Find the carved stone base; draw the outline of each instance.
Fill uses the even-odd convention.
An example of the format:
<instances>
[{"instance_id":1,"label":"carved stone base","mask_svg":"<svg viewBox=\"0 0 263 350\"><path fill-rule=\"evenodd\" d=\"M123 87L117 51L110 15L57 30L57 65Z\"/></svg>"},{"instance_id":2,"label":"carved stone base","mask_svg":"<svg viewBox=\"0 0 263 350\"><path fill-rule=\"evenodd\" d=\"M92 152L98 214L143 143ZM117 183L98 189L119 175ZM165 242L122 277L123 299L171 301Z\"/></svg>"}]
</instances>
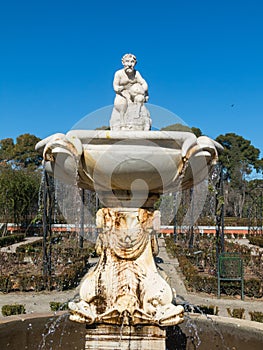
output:
<instances>
[{"instance_id":1,"label":"carved stone base","mask_svg":"<svg viewBox=\"0 0 263 350\"><path fill-rule=\"evenodd\" d=\"M152 120L151 122L150 114L148 110L143 103L129 103L126 111L124 115L125 116L121 116L119 112L114 107L113 109L110 122L110 126L111 130L116 131L126 130L141 131L149 131L151 128Z\"/></svg>"},{"instance_id":2,"label":"carved stone base","mask_svg":"<svg viewBox=\"0 0 263 350\"><path fill-rule=\"evenodd\" d=\"M91 324L113 324L119 326L135 326L142 325L171 326L183 322L184 309L181 305L175 306L172 302L175 294L165 279L159 274L153 258L158 252L158 244L154 232L159 226L160 213L138 208L103 208L97 212L97 226L100 231L96 245L96 250L100 257L99 261L95 268L88 273L83 280L80 287L79 302L70 302L69 307L71 311L70 319L77 322Z\"/></svg>"},{"instance_id":3,"label":"carved stone base","mask_svg":"<svg viewBox=\"0 0 263 350\"><path fill-rule=\"evenodd\" d=\"M157 326L145 326L141 327L125 326L121 327L117 326L105 325L99 325L95 328L88 328L86 336L85 349L88 350L114 350L118 349L125 350L165 350L165 345L166 331L162 329Z\"/></svg>"}]
</instances>

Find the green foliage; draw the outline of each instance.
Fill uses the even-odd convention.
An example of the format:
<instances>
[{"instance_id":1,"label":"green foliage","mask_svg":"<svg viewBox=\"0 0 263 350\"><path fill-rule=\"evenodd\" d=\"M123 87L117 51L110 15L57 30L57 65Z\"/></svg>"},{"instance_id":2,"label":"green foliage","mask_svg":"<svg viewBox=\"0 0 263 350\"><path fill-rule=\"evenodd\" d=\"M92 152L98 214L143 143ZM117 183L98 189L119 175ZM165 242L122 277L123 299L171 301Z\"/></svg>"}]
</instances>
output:
<instances>
[{"instance_id":1,"label":"green foliage","mask_svg":"<svg viewBox=\"0 0 263 350\"><path fill-rule=\"evenodd\" d=\"M223 168L225 184L224 186L227 193L226 202L227 204L225 210L227 216L243 217L245 209L246 213L251 204L248 204L248 200L252 198L251 187L248 180L248 176L254 171L263 173L263 159L260 159L260 150L254 147L249 140L247 140L241 136L234 133L228 133L224 135L220 135L215 139L224 147L224 151L218 156Z\"/></svg>"},{"instance_id":2,"label":"green foliage","mask_svg":"<svg viewBox=\"0 0 263 350\"><path fill-rule=\"evenodd\" d=\"M178 123L177 123L165 127L160 130L165 131L176 131L189 132L193 133L198 137L202 135L202 132L199 128L195 127L190 127L186 125Z\"/></svg>"},{"instance_id":3,"label":"green foliage","mask_svg":"<svg viewBox=\"0 0 263 350\"><path fill-rule=\"evenodd\" d=\"M17 137L16 143L10 138L4 139L0 141L0 163L10 163L15 166L24 168L31 167L35 168L41 165L42 160L42 156L35 150L35 145L40 139L33 135L27 133Z\"/></svg>"},{"instance_id":4,"label":"green foliage","mask_svg":"<svg viewBox=\"0 0 263 350\"><path fill-rule=\"evenodd\" d=\"M255 312L249 312L250 318L251 316L251 321L254 321L263 323L263 313L261 312L253 311Z\"/></svg>"},{"instance_id":5,"label":"green foliage","mask_svg":"<svg viewBox=\"0 0 263 350\"><path fill-rule=\"evenodd\" d=\"M9 235L11 236L0 237L0 247L8 246L13 244L16 243L23 241L25 236L23 235Z\"/></svg>"},{"instance_id":6,"label":"green foliage","mask_svg":"<svg viewBox=\"0 0 263 350\"><path fill-rule=\"evenodd\" d=\"M0 140L0 163L6 163L11 160L13 156L14 142L12 138L8 138Z\"/></svg>"},{"instance_id":7,"label":"green foliage","mask_svg":"<svg viewBox=\"0 0 263 350\"><path fill-rule=\"evenodd\" d=\"M196 137L199 137L203 135L201 129L196 127L191 127L191 132L194 133Z\"/></svg>"},{"instance_id":8,"label":"green foliage","mask_svg":"<svg viewBox=\"0 0 263 350\"><path fill-rule=\"evenodd\" d=\"M41 250L42 244L42 238L40 238L40 239L30 243L21 245L16 248L16 253L31 253L36 252Z\"/></svg>"},{"instance_id":9,"label":"green foliage","mask_svg":"<svg viewBox=\"0 0 263 350\"><path fill-rule=\"evenodd\" d=\"M218 136L216 139L224 148L224 150L219 157L220 160L224 167L226 171L227 178L231 180L237 187L241 180L243 180L245 176L251 174L252 170L261 171L263 170L263 160L259 158L260 150L254 147L251 143L251 141L245 139L241 136L237 135L234 133L227 133L227 134Z\"/></svg>"},{"instance_id":10,"label":"green foliage","mask_svg":"<svg viewBox=\"0 0 263 350\"><path fill-rule=\"evenodd\" d=\"M6 293L10 291L11 291L11 280L9 275L5 275L1 274L0 277L0 291L4 293Z\"/></svg>"},{"instance_id":11,"label":"green foliage","mask_svg":"<svg viewBox=\"0 0 263 350\"><path fill-rule=\"evenodd\" d=\"M48 304L50 304L50 307L51 311L61 311L68 310L68 305L67 301L66 303L64 303L53 301L52 301Z\"/></svg>"},{"instance_id":12,"label":"green foliage","mask_svg":"<svg viewBox=\"0 0 263 350\"><path fill-rule=\"evenodd\" d=\"M217 278L213 276L206 276L199 274L198 275L197 271L195 275L187 275L188 287L191 291L198 292L202 292L210 294L216 294L217 292ZM180 267L182 266L180 262Z\"/></svg>"},{"instance_id":13,"label":"green foliage","mask_svg":"<svg viewBox=\"0 0 263 350\"><path fill-rule=\"evenodd\" d=\"M47 289L47 284L42 274L18 274L14 276L6 275L0 275L0 291L6 293L18 290L22 292L34 291L38 292ZM76 288L87 271L86 263L82 261L79 261L67 267L67 269L62 273L58 275L51 275L49 282L49 290L53 290L62 291L74 288Z\"/></svg>"},{"instance_id":14,"label":"green foliage","mask_svg":"<svg viewBox=\"0 0 263 350\"><path fill-rule=\"evenodd\" d=\"M30 221L31 217L35 215L38 209L38 196L40 181L40 175L38 172L27 169L20 169L16 170L9 167L0 169L0 218L1 222L10 222L19 223L24 222L26 223Z\"/></svg>"},{"instance_id":15,"label":"green foliage","mask_svg":"<svg viewBox=\"0 0 263 350\"><path fill-rule=\"evenodd\" d=\"M25 305L19 304L12 304L8 305L3 305L2 308L2 312L3 316L8 316L15 315L24 314L26 313L25 309Z\"/></svg>"}]
</instances>

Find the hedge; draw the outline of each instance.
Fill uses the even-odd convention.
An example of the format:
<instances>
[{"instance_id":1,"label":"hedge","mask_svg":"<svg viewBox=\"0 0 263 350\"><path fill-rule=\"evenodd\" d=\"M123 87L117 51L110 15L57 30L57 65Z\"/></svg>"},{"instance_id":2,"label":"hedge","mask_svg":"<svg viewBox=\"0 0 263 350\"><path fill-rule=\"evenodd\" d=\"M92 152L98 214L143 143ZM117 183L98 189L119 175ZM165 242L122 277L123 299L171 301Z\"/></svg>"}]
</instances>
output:
<instances>
[{"instance_id":1,"label":"hedge","mask_svg":"<svg viewBox=\"0 0 263 350\"><path fill-rule=\"evenodd\" d=\"M253 311L255 312L249 312L251 319L251 321L254 321L263 323L263 313L261 312Z\"/></svg>"},{"instance_id":2,"label":"hedge","mask_svg":"<svg viewBox=\"0 0 263 350\"><path fill-rule=\"evenodd\" d=\"M86 262L84 261L80 261L73 264L62 272L60 275L52 275L49 279L49 277L45 278L42 274L22 275L18 275L14 276L6 275L7 276L1 275L0 278L0 291L6 293L13 291L34 291L39 292L47 289L61 291L71 289L77 287L81 279L87 271Z\"/></svg>"},{"instance_id":3,"label":"hedge","mask_svg":"<svg viewBox=\"0 0 263 350\"><path fill-rule=\"evenodd\" d=\"M197 269L184 254L183 251L180 251L180 247L175 244L171 239L167 238L166 243L166 248L169 254L173 256L177 256L179 262L180 268L186 280L186 284L189 289L194 292L204 292L209 294L213 294L217 295L218 291L218 283L217 276L210 276L200 273ZM263 285L262 281L258 278L248 278L244 280L244 294L249 297L253 297L260 298L263 296ZM241 294L241 286L240 282L232 281L221 281L221 293L228 295L232 295Z\"/></svg>"},{"instance_id":4,"label":"hedge","mask_svg":"<svg viewBox=\"0 0 263 350\"><path fill-rule=\"evenodd\" d=\"M52 301L48 304L50 304L50 307L51 311L59 311L68 310L68 304L67 302L63 303L54 301Z\"/></svg>"},{"instance_id":5,"label":"hedge","mask_svg":"<svg viewBox=\"0 0 263 350\"><path fill-rule=\"evenodd\" d=\"M21 235L21 234L19 235L12 235L1 237L0 238L0 247L4 247L7 246L23 241L25 237L25 235Z\"/></svg>"},{"instance_id":6,"label":"hedge","mask_svg":"<svg viewBox=\"0 0 263 350\"><path fill-rule=\"evenodd\" d=\"M19 304L13 304L9 305L3 305L2 308L2 312L3 316L9 316L13 315L24 314L26 313L25 309L25 305Z\"/></svg>"},{"instance_id":7,"label":"hedge","mask_svg":"<svg viewBox=\"0 0 263 350\"><path fill-rule=\"evenodd\" d=\"M260 246L258 247L263 247L263 237L261 236L249 236L248 239L249 239L249 243L253 245Z\"/></svg>"},{"instance_id":8,"label":"hedge","mask_svg":"<svg viewBox=\"0 0 263 350\"><path fill-rule=\"evenodd\" d=\"M242 319L246 318L244 317L245 313L245 309L243 308L235 308L231 310L230 308L227 308L228 315L234 318Z\"/></svg>"}]
</instances>

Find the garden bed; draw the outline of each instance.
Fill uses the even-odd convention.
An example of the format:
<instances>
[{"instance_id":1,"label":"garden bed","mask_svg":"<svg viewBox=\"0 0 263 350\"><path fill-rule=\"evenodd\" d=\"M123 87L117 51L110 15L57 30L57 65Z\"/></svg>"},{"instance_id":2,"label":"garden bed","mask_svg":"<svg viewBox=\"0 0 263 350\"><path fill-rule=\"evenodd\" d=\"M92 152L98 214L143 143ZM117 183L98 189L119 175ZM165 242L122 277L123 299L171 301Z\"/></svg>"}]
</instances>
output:
<instances>
[{"instance_id":1,"label":"garden bed","mask_svg":"<svg viewBox=\"0 0 263 350\"><path fill-rule=\"evenodd\" d=\"M48 246L48 260L44 265L43 260L43 253L42 242L37 242L19 247L15 253L10 253L4 252L0 253L0 291L6 293L16 291L30 291L53 290L64 290L76 287L85 273L89 269L88 259L90 255L94 250L94 244L85 241L83 249L78 248L78 237L74 234L57 237L53 237L51 246Z\"/></svg>"},{"instance_id":2,"label":"garden bed","mask_svg":"<svg viewBox=\"0 0 263 350\"><path fill-rule=\"evenodd\" d=\"M185 277L186 288L192 292L205 292L205 293L217 295L218 291L217 276L217 262L216 257L215 242L211 239L202 238L193 248L189 249L183 240L175 243L172 238L166 238L166 246L168 253L172 256L177 257L182 272ZM244 294L249 297L260 298L263 296L263 283L261 263L261 257L254 257L248 247L232 243L225 242L226 251L239 253L243 260L244 268ZM240 282L232 281L223 281L221 284L221 293L230 296L237 295L241 295Z\"/></svg>"}]
</instances>

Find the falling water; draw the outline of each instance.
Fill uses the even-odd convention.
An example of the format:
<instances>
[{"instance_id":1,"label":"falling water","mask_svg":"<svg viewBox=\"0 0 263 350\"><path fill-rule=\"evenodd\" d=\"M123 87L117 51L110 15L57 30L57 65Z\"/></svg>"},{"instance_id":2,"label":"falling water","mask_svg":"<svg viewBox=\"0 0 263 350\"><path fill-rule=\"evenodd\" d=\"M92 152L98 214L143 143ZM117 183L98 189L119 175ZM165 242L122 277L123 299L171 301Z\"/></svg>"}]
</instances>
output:
<instances>
[{"instance_id":1,"label":"falling water","mask_svg":"<svg viewBox=\"0 0 263 350\"><path fill-rule=\"evenodd\" d=\"M201 340L198 334L198 329L196 324L193 318L191 318L190 313L191 312L196 312L206 317L206 320L210 322L214 331L215 331L214 334L218 334L220 338L221 343L221 347L220 350L230 350L230 348L226 346L224 338L222 333L216 325L213 319L207 314L202 311L200 307L197 306L186 301L185 300L183 304L185 311L186 313L187 311L187 315L185 315L186 321L185 325L191 337L191 341L195 348L196 350L201 344Z\"/></svg>"}]
</instances>

